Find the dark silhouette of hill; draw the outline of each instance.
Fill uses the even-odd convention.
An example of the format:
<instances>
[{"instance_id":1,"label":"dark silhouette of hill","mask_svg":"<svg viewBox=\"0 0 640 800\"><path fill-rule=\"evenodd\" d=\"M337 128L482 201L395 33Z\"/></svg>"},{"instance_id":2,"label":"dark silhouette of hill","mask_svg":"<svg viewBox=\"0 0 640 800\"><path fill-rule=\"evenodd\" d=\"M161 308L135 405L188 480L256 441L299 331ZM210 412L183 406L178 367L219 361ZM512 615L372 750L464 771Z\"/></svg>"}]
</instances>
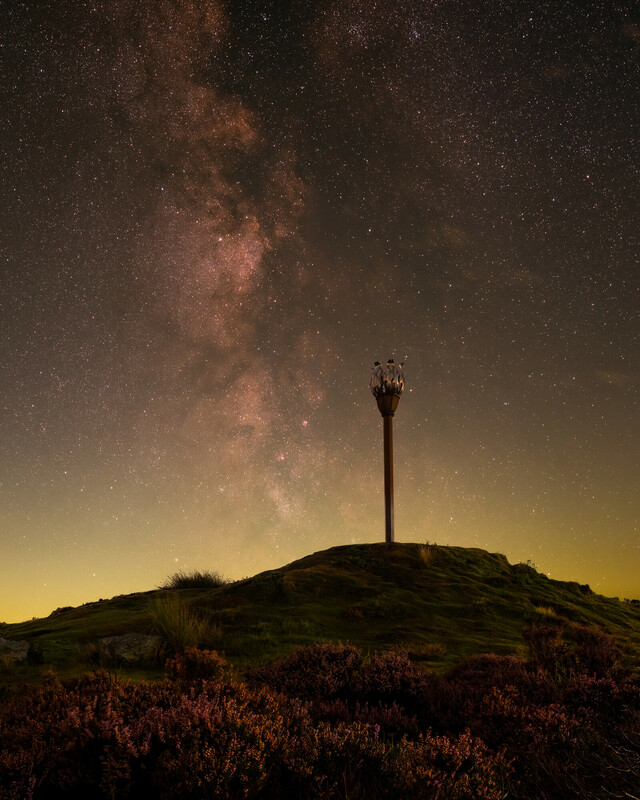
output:
<instances>
[{"instance_id":1,"label":"dark silhouette of hill","mask_svg":"<svg viewBox=\"0 0 640 800\"><path fill-rule=\"evenodd\" d=\"M401 646L409 651L410 656L432 669L443 669L474 653L527 654L522 629L532 624L562 629L567 644L582 625L609 632L622 645L628 665L640 665L640 609L637 604L596 594L587 585L550 579L527 564L510 564L504 556L473 548L394 543L343 545L318 552L277 569L211 589L165 589L113 598L53 612L48 618L0 627L0 637L30 641L34 654L31 673L49 663L62 673L79 670L94 654L99 638L134 631L150 633L154 630L154 609L171 597L203 624L205 640L199 645L220 650L239 670L283 655L300 646L316 642L350 642L368 654Z\"/></svg>"}]
</instances>

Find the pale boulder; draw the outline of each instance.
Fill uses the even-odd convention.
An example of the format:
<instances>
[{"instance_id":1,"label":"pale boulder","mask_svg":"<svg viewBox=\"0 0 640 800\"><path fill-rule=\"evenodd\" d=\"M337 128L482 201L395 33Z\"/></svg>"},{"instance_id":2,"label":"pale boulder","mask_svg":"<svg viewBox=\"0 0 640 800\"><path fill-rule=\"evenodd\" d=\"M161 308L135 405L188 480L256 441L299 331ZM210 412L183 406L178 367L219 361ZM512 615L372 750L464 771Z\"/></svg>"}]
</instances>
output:
<instances>
[{"instance_id":1,"label":"pale boulder","mask_svg":"<svg viewBox=\"0 0 640 800\"><path fill-rule=\"evenodd\" d=\"M0 656L8 656L13 663L20 663L26 660L30 646L28 641L24 640L11 640L3 638L0 638Z\"/></svg>"},{"instance_id":2,"label":"pale boulder","mask_svg":"<svg viewBox=\"0 0 640 800\"><path fill-rule=\"evenodd\" d=\"M139 633L128 633L119 636L107 637L100 640L99 645L100 658L103 663L109 663L133 664L150 661L155 658L161 642L160 637Z\"/></svg>"}]
</instances>

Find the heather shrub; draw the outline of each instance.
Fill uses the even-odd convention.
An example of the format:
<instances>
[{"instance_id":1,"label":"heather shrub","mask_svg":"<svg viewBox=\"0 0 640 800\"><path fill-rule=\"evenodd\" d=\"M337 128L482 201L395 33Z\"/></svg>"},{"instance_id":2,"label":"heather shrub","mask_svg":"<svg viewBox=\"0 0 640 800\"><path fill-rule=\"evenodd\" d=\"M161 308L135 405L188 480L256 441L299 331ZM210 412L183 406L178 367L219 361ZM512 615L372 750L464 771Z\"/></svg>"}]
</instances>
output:
<instances>
[{"instance_id":1,"label":"heather shrub","mask_svg":"<svg viewBox=\"0 0 640 800\"><path fill-rule=\"evenodd\" d=\"M100 677L65 687L59 684L30 694L1 714L0 729L0 797L91 798L129 797L178 798L195 797L228 798L257 796L275 765L280 765L280 772L309 772L291 746L304 741L304 715L299 725L300 711L265 693L250 693L238 685L226 691L219 685L206 687L205 692L181 694L169 685L139 687Z\"/></svg>"},{"instance_id":2,"label":"heather shrub","mask_svg":"<svg viewBox=\"0 0 640 800\"><path fill-rule=\"evenodd\" d=\"M383 771L385 758L388 748L379 740L377 729L371 730L369 725L357 722L348 725L341 723L331 725L322 722L317 726L318 744L318 752L315 771L319 778L319 791L315 796L319 800L326 798L365 798L389 797Z\"/></svg>"},{"instance_id":3,"label":"heather shrub","mask_svg":"<svg viewBox=\"0 0 640 800\"><path fill-rule=\"evenodd\" d=\"M621 670L622 649L616 640L604 631L586 626L574 626L569 632L573 640L573 646L569 646L562 638L563 632L562 626L532 623L523 630L523 636L528 645L531 664L538 669L545 670L554 676L565 678L568 674L579 673L589 674L599 677L608 675Z\"/></svg>"},{"instance_id":4,"label":"heather shrub","mask_svg":"<svg viewBox=\"0 0 640 800\"><path fill-rule=\"evenodd\" d=\"M422 730L428 728L436 733L459 733L466 727L464 688L455 683L448 680L446 675L427 672L425 676L425 683L421 695L421 702L419 708L414 706L410 710L419 712L419 718Z\"/></svg>"},{"instance_id":5,"label":"heather shrub","mask_svg":"<svg viewBox=\"0 0 640 800\"><path fill-rule=\"evenodd\" d=\"M461 731L469 725L484 697L496 687L502 688L508 685L518 687L527 692L533 690L538 678L532 676L528 673L522 660L512 656L499 656L491 654L480 654L468 658L454 667L444 676L429 675L425 700L428 716L434 729L441 731Z\"/></svg>"},{"instance_id":6,"label":"heather shrub","mask_svg":"<svg viewBox=\"0 0 640 800\"><path fill-rule=\"evenodd\" d=\"M3 696L0 708L0 800L107 798L169 800L175 798L341 800L496 800L507 797L522 800L562 800L636 796L640 778L640 683L616 670L604 676L573 672L559 682L541 670L530 672L517 658L492 656L475 656L443 676L425 673L402 651L383 653L364 666L355 647L317 645L261 669L274 687L222 682L225 661L215 652L188 648L168 663L169 681L133 684L103 672L63 684L51 676L40 688ZM293 696L275 691L282 677ZM314 679L309 672L314 665L319 673Z\"/></svg>"},{"instance_id":7,"label":"heather shrub","mask_svg":"<svg viewBox=\"0 0 640 800\"><path fill-rule=\"evenodd\" d=\"M552 796L569 797L567 787L577 770L578 757L581 746L579 740L582 733L581 723L558 703L539 705L530 703L524 694L510 685L502 688L494 687L475 709L469 724L474 735L479 737L494 751L505 750L512 764L514 773L511 781L512 795L529 797L545 797L548 788L563 785L563 793ZM561 780L561 775L570 780Z\"/></svg>"},{"instance_id":8,"label":"heather shrub","mask_svg":"<svg viewBox=\"0 0 640 800\"><path fill-rule=\"evenodd\" d=\"M610 679L595 679L584 675L571 677L559 684L545 683L546 691L557 690L554 699L541 702L535 700L535 682L532 691L511 686L493 688L470 713L469 725L474 735L478 736L493 750L505 749L514 771L507 782L513 796L531 798L566 798L605 797L600 792L605 784L614 797L614 788L621 796L640 779L640 718L638 714L639 687L635 684L635 691L623 688Z\"/></svg>"},{"instance_id":9,"label":"heather shrub","mask_svg":"<svg viewBox=\"0 0 640 800\"><path fill-rule=\"evenodd\" d=\"M373 657L370 663L363 666L357 678L357 691L359 696L371 703L378 703L389 704L395 702L408 708L414 709L422 706L423 698L427 683L427 678L424 670L410 659L406 650L398 649L384 652Z\"/></svg>"},{"instance_id":10,"label":"heather shrub","mask_svg":"<svg viewBox=\"0 0 640 800\"><path fill-rule=\"evenodd\" d=\"M93 782L91 776L96 760L87 750L86 759L77 757L86 740L91 738L91 729L99 719L105 729L110 728L109 713L103 702L110 693L111 683L101 676L94 682L92 692L87 697L79 684L77 691L70 690L53 680L47 680L41 690L29 692L6 704L0 717L0 797L14 798L31 797L35 787L43 785L48 788L35 796L63 797L65 792L79 783L87 786Z\"/></svg>"},{"instance_id":11,"label":"heather shrub","mask_svg":"<svg viewBox=\"0 0 640 800\"><path fill-rule=\"evenodd\" d=\"M311 710L313 719L333 723L340 722L350 724L354 722L364 723L373 730L377 730L382 738L400 738L404 735L417 735L421 729L415 714L411 714L394 702L389 705L379 703L371 706L368 702L350 701L339 699L315 704Z\"/></svg>"},{"instance_id":12,"label":"heather shrub","mask_svg":"<svg viewBox=\"0 0 640 800\"><path fill-rule=\"evenodd\" d=\"M597 718L601 726L603 723L618 726L629 717L640 725L640 685L626 676L617 678L611 675L599 678L593 675L577 674L570 677L560 690L562 704L580 717Z\"/></svg>"},{"instance_id":13,"label":"heather shrub","mask_svg":"<svg viewBox=\"0 0 640 800\"><path fill-rule=\"evenodd\" d=\"M435 736L429 732L422 734L415 740L403 739L385 768L392 775L397 797L407 800L425 800L429 798L436 800L501 800L505 796L503 788L505 776L510 772L509 762L502 755L493 753L479 740L472 737L466 730L458 737Z\"/></svg>"},{"instance_id":14,"label":"heather shrub","mask_svg":"<svg viewBox=\"0 0 640 800\"><path fill-rule=\"evenodd\" d=\"M448 691L441 693L447 700L437 713L440 724L453 729L464 724L494 752L504 750L512 766L512 774L505 780L511 796L529 798L575 798L596 797L606 774L609 788L617 786L629 789L640 772L640 685L619 673L600 678L577 673L567 668L570 651L563 649L562 680L544 670L527 671L523 663L514 657L477 656L467 660L450 671L443 681Z\"/></svg>"},{"instance_id":15,"label":"heather shrub","mask_svg":"<svg viewBox=\"0 0 640 800\"><path fill-rule=\"evenodd\" d=\"M573 664L576 671L600 677L612 674L621 668L622 649L613 637L603 631L585 626L579 626L573 629L576 643L573 653Z\"/></svg>"},{"instance_id":16,"label":"heather shrub","mask_svg":"<svg viewBox=\"0 0 640 800\"><path fill-rule=\"evenodd\" d=\"M253 669L247 673L246 678L250 685L264 685L283 692L289 696L311 701L327 700L346 695L351 687L362 660L360 650L350 645L325 643L311 645L297 649L287 657Z\"/></svg>"},{"instance_id":17,"label":"heather shrub","mask_svg":"<svg viewBox=\"0 0 640 800\"><path fill-rule=\"evenodd\" d=\"M562 628L556 625L540 624L533 622L523 629L523 636L528 647L531 664L536 668L548 671L552 674L558 674L565 671L567 667L568 650L566 645L562 640Z\"/></svg>"},{"instance_id":18,"label":"heather shrub","mask_svg":"<svg viewBox=\"0 0 640 800\"><path fill-rule=\"evenodd\" d=\"M558 703L539 705L529 702L525 694L514 687L508 685L504 687L493 687L489 693L483 697L479 705L474 708L473 726L487 742L496 743L506 737L510 744L510 750L538 748L545 745L556 746L573 741L578 728L578 722Z\"/></svg>"},{"instance_id":19,"label":"heather shrub","mask_svg":"<svg viewBox=\"0 0 640 800\"><path fill-rule=\"evenodd\" d=\"M168 679L187 682L207 680L208 681L219 682L223 680L226 664L225 659L214 650L203 650L193 647L189 647L182 653L176 654L173 658L166 660L165 669Z\"/></svg>"},{"instance_id":20,"label":"heather shrub","mask_svg":"<svg viewBox=\"0 0 640 800\"><path fill-rule=\"evenodd\" d=\"M528 682L528 675L523 661L515 656L503 656L491 654L479 654L470 657L461 662L446 673L449 681L463 683L467 691L476 689L478 694L485 694L490 687L511 684L519 685Z\"/></svg>"},{"instance_id":21,"label":"heather shrub","mask_svg":"<svg viewBox=\"0 0 640 800\"><path fill-rule=\"evenodd\" d=\"M155 765L151 778L154 795L163 798L238 798L259 796L268 781L273 765L286 760L290 749L290 737L279 701L263 696L262 714L251 709L250 695L239 693L235 696L225 698L219 686L216 692L182 697L179 705L161 713L151 707L140 719L134 730L134 741L145 760Z\"/></svg>"},{"instance_id":22,"label":"heather shrub","mask_svg":"<svg viewBox=\"0 0 640 800\"><path fill-rule=\"evenodd\" d=\"M502 687L509 685L530 689L534 681L533 677L528 673L522 660L514 656L502 656L490 654L479 654L468 658L451 669L446 676L446 680L451 687L455 687L457 695L465 698L467 702L475 703L495 687Z\"/></svg>"}]
</instances>

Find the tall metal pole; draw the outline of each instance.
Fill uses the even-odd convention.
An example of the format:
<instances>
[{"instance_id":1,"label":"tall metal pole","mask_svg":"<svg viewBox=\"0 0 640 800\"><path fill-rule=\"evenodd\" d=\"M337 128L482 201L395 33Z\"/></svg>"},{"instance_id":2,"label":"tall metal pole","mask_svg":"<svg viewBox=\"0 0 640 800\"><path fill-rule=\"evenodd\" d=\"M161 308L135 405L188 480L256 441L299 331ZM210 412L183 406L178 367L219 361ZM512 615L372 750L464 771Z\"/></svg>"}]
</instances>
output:
<instances>
[{"instance_id":1,"label":"tall metal pole","mask_svg":"<svg viewBox=\"0 0 640 800\"><path fill-rule=\"evenodd\" d=\"M384 438L384 477L385 499L385 541L388 543L394 542L394 505L393 482L393 455L392 414L383 416Z\"/></svg>"},{"instance_id":2,"label":"tall metal pole","mask_svg":"<svg viewBox=\"0 0 640 800\"><path fill-rule=\"evenodd\" d=\"M385 500L385 542L390 543L394 542L393 450L392 420L405 384L402 364L396 365L393 359L389 359L386 366L376 362L372 370L370 381L370 388L374 396L383 419L384 445L384 478Z\"/></svg>"}]
</instances>

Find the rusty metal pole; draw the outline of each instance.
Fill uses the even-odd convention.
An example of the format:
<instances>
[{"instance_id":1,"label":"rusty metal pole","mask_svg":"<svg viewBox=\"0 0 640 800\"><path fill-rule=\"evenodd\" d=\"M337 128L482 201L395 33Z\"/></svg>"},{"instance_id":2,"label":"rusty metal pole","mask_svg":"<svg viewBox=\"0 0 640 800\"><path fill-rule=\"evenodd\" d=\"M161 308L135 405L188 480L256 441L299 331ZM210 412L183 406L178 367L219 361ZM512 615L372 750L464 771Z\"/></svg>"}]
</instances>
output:
<instances>
[{"instance_id":1,"label":"rusty metal pole","mask_svg":"<svg viewBox=\"0 0 640 800\"><path fill-rule=\"evenodd\" d=\"M393 478L393 445L392 424L393 416L390 414L383 416L384 436L384 478L385 500L385 540L388 544L394 542L394 501Z\"/></svg>"},{"instance_id":2,"label":"rusty metal pole","mask_svg":"<svg viewBox=\"0 0 640 800\"><path fill-rule=\"evenodd\" d=\"M376 362L372 370L370 381L370 388L374 396L383 419L384 447L384 479L385 501L385 543L394 543L394 502L393 471L393 447L392 420L405 384L402 364L396 365L393 359L389 359L386 366Z\"/></svg>"}]
</instances>

